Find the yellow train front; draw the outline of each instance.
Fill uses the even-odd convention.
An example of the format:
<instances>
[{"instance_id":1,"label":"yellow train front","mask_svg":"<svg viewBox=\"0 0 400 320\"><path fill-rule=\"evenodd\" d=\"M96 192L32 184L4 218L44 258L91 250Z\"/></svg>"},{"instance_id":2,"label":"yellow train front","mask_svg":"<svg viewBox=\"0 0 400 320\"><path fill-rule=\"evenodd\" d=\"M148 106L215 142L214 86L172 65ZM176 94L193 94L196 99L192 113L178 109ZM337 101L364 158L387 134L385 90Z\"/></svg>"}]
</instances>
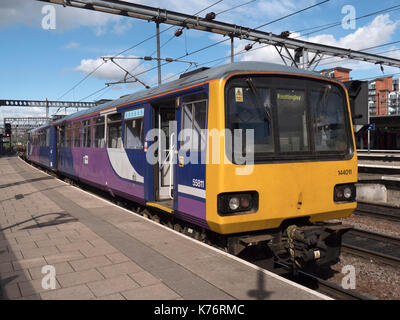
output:
<instances>
[{"instance_id":1,"label":"yellow train front","mask_svg":"<svg viewBox=\"0 0 400 320\"><path fill-rule=\"evenodd\" d=\"M248 246L259 244L267 246L277 258L292 263L301 268L334 264L339 260L341 236L347 229L339 224L323 222L327 220L348 217L356 207L357 159L347 92L342 84L310 72L291 68L275 66L266 73L253 64L250 72L231 72L217 81L209 82L209 101L206 180L206 219L211 230L226 236L229 251L236 254Z\"/></svg>"}]
</instances>

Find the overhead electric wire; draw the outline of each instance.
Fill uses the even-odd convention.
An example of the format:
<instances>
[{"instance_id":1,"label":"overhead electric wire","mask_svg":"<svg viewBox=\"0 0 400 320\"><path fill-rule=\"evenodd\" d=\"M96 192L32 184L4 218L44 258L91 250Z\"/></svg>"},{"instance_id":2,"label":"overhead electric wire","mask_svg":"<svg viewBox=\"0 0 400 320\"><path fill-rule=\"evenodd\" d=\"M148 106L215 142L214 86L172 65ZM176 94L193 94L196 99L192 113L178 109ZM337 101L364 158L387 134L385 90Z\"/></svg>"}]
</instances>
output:
<instances>
[{"instance_id":1,"label":"overhead electric wire","mask_svg":"<svg viewBox=\"0 0 400 320\"><path fill-rule=\"evenodd\" d=\"M350 20L357 20L378 14L384 12L389 12L397 10L400 10L400 5L396 5L388 8L373 12L364 15ZM324 29L328 29L337 26L337 23L332 23L326 25L318 26L293 32L293 33L297 33L306 30L313 29L326 26L331 26ZM267 47L270 44L267 44L256 48L252 48L249 50L243 50L239 52L234 54L234 56L248 52L251 50L252 51ZM230 57L230 55L222 57L204 63L198 64L198 66L202 66L202 65L214 62L219 60L223 60ZM368 50L386 45L397 43L399 41L394 41L396 42L388 43L383 45L367 48L362 50ZM328 57L321 60L332 59L337 57ZM303 37L303 35L298 36L292 39L296 39L302 37ZM340 20L339 25L342 24ZM321 30L318 30L314 32L317 32ZM342 60L337 60L340 61L344 61ZM325 65L327 64L322 64Z\"/></svg>"},{"instance_id":2,"label":"overhead electric wire","mask_svg":"<svg viewBox=\"0 0 400 320\"><path fill-rule=\"evenodd\" d=\"M304 31L320 28L322 28L315 31L301 35L301 36L305 36L321 31L338 26L342 25L342 20L339 21L317 26L300 30L294 31L291 33L300 33ZM360 16L355 18L349 19L349 21L356 21L362 19L379 14L379 13L390 12L400 10L400 5L396 5L385 9L383 9Z\"/></svg>"},{"instance_id":3,"label":"overhead electric wire","mask_svg":"<svg viewBox=\"0 0 400 320\"><path fill-rule=\"evenodd\" d=\"M157 32L156 34L143 40L136 44L124 50L113 56L113 58L114 58L124 53L129 51L134 48L156 37L157 37ZM223 1L224 0L218 0L205 8L195 13L193 16L195 16L208 9ZM104 60L100 66L99 66L89 74L76 85L76 86L83 82L85 80L99 68L106 63L105 62ZM171 29L176 26L171 26L158 33L158 35L160 35L165 32ZM85 99L95 94L99 91L103 90L109 86L106 86L87 97L83 99ZM138 64L133 70L129 71L132 72L142 64L145 62ZM183 24L186 20L185 20L181 23ZM156 51L151 54L153 55ZM166 44L164 42L163 46ZM57 110L56 114L59 111Z\"/></svg>"},{"instance_id":4,"label":"overhead electric wire","mask_svg":"<svg viewBox=\"0 0 400 320\"><path fill-rule=\"evenodd\" d=\"M370 50L386 46L398 43L400 43L400 40L396 41L394 41L371 47L366 48L362 49L358 50L360 51L363 51ZM328 65L333 64L338 62L342 62L347 60L351 60L348 58L338 58L342 60L339 60L333 61L326 63L320 64L320 66ZM320 60L320 61L325 60L334 59L339 57L328 57Z\"/></svg>"},{"instance_id":5,"label":"overhead electric wire","mask_svg":"<svg viewBox=\"0 0 400 320\"><path fill-rule=\"evenodd\" d=\"M256 30L262 27L284 19L289 17L307 10L312 8L323 4L331 0L325 0L323 1L308 7L299 10L290 14L266 23L255 28L254 29ZM189 55L191 55L207 49L219 44L227 41L231 39L229 38L223 40L194 51L188 54L187 54L175 59L179 59ZM146 72L155 69L156 67L149 69ZM141 74L145 72L143 72L136 74L134 75L136 76ZM167 64L165 63L160 66Z\"/></svg>"},{"instance_id":6,"label":"overhead electric wire","mask_svg":"<svg viewBox=\"0 0 400 320\"><path fill-rule=\"evenodd\" d=\"M238 8L244 6L253 2L258 1L256 0L252 0L245 3L241 4L235 6L222 11L215 14L217 16L227 12Z\"/></svg>"},{"instance_id":7,"label":"overhead electric wire","mask_svg":"<svg viewBox=\"0 0 400 320\"><path fill-rule=\"evenodd\" d=\"M195 16L208 9L214 6L223 1L224 0L220 0L216 2L199 11L192 15ZM172 36L165 42L160 46L160 50L162 48L168 43L176 37L175 34ZM129 72L131 73L139 67L145 63L145 61L143 61L140 63ZM160 34L173 28L177 26L172 25L161 32L160 33ZM153 56L157 51L157 49L150 54L150 56ZM184 24L186 20L190 19L188 18L181 23Z\"/></svg>"},{"instance_id":8,"label":"overhead electric wire","mask_svg":"<svg viewBox=\"0 0 400 320\"><path fill-rule=\"evenodd\" d=\"M279 21L280 21L289 17L305 11L310 9L321 5L325 3L331 1L329 0L325 0L321 2L320 2L305 8L301 9L290 14L286 15L282 17L268 22L261 25L256 28L253 28L256 30L263 27Z\"/></svg>"}]
</instances>

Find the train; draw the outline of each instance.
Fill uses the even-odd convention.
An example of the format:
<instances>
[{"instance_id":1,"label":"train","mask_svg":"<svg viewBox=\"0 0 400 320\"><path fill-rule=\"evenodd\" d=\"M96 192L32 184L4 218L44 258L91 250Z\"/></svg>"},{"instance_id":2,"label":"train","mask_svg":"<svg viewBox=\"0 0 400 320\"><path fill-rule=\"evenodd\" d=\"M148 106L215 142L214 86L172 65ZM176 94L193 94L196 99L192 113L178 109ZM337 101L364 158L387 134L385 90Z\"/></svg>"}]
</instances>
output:
<instances>
[{"instance_id":1,"label":"train","mask_svg":"<svg viewBox=\"0 0 400 320\"><path fill-rule=\"evenodd\" d=\"M288 263L299 269L329 266L339 261L342 235L349 229L334 220L350 216L356 207L357 157L348 94L342 83L310 71L266 62L238 62L211 68L201 68L181 75L178 79L149 89L143 90L67 116L29 132L26 159L61 176L99 189L137 205L138 212L164 220L172 227L201 240L212 238L232 254L239 255L247 248L256 246L272 253L274 259Z\"/></svg>"}]
</instances>

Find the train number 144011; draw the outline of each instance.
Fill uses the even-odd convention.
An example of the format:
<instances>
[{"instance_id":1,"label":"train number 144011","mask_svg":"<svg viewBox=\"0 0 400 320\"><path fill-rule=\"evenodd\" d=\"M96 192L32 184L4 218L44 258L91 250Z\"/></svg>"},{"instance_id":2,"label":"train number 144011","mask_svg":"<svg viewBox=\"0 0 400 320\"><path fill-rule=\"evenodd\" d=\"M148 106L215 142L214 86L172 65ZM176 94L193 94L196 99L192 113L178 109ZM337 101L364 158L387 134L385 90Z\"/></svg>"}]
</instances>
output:
<instances>
[{"instance_id":1,"label":"train number 144011","mask_svg":"<svg viewBox=\"0 0 400 320\"><path fill-rule=\"evenodd\" d=\"M339 176L342 175L352 175L352 169L346 169L344 170L338 170L338 174Z\"/></svg>"}]
</instances>

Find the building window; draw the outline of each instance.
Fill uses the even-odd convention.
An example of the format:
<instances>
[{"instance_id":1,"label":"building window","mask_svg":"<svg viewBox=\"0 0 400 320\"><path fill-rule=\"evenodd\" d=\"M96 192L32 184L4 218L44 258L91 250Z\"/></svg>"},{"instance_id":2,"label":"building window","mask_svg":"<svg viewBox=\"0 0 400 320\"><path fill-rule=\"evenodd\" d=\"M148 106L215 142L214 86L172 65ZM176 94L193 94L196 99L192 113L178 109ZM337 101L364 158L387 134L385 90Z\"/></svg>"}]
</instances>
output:
<instances>
[{"instance_id":1,"label":"building window","mask_svg":"<svg viewBox=\"0 0 400 320\"><path fill-rule=\"evenodd\" d=\"M122 122L121 119L121 113L111 115L107 116L107 147L110 148L121 148L122 144L121 127Z\"/></svg>"}]
</instances>

